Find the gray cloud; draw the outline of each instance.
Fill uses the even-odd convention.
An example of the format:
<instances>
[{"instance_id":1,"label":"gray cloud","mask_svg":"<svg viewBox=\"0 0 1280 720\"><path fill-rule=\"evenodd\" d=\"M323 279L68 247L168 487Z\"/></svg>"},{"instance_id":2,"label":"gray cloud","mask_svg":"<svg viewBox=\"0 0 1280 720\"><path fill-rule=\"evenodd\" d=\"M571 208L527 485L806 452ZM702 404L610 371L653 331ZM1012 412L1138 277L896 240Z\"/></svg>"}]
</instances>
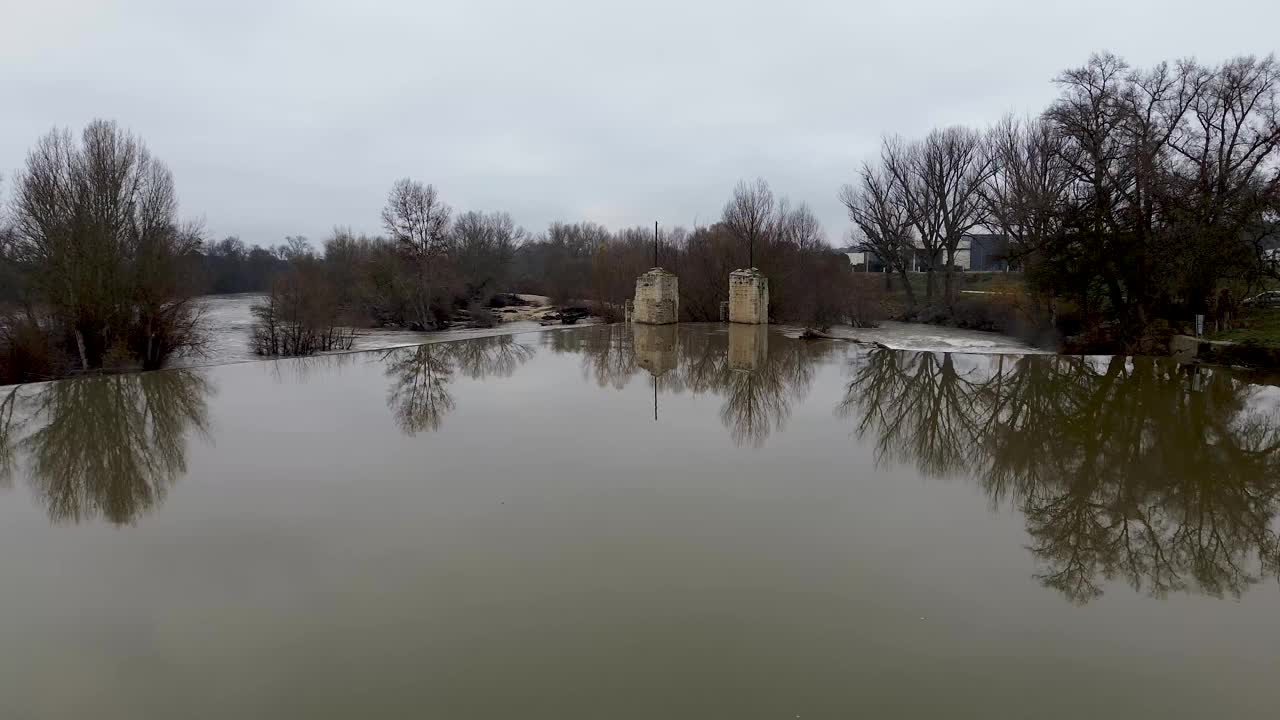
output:
<instances>
[{"instance_id":1,"label":"gray cloud","mask_svg":"<svg viewBox=\"0 0 1280 720\"><path fill-rule=\"evenodd\" d=\"M1078 2L1048 4L989 0L875 3L801 1L752 4L729 0L670 2L432 0L428 2L133 2L0 0L0 173L17 169L34 140L54 125L79 128L95 116L115 119L138 133L175 172L185 215L205 217L211 234L267 244L293 233L320 239L336 224L377 232L379 210L392 181L405 175L437 184L450 204L463 209L505 209L534 231L554 220L592 219L612 226L649 223L686 224L713 219L738 178L764 176L777 191L811 204L836 243L848 226L835 194L884 133L920 134L933 126L955 123L986 124L1004 113L1038 111L1053 97L1052 76L1107 48L1140 65L1192 55L1206 61L1273 50L1280 5L1256 2Z\"/></svg>"}]
</instances>

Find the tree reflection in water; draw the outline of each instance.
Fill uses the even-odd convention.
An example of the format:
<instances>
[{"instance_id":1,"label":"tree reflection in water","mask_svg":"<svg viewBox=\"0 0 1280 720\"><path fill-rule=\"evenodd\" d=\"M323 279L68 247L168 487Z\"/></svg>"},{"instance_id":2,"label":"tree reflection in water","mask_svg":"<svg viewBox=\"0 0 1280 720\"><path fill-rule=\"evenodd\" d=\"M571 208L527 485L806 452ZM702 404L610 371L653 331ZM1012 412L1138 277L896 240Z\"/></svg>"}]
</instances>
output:
<instances>
[{"instance_id":1,"label":"tree reflection in water","mask_svg":"<svg viewBox=\"0 0 1280 720\"><path fill-rule=\"evenodd\" d=\"M778 337L769 342L775 332L768 327L732 324L727 328L686 328L633 324L601 326L572 332L548 333L545 340L554 352L581 353L584 378L593 379L601 387L625 388L632 378L642 374L661 379L656 388L662 394L711 394L724 399L719 416L736 445L762 447L772 432L783 429L795 403L808 396L817 364L841 344L826 341L804 342Z\"/></svg>"},{"instance_id":2,"label":"tree reflection in water","mask_svg":"<svg viewBox=\"0 0 1280 720\"><path fill-rule=\"evenodd\" d=\"M12 476L16 461L16 449L17 441L28 418L17 413L21 398L22 386L15 385L1 390L4 396L0 398L0 488L8 488L12 486Z\"/></svg>"},{"instance_id":3,"label":"tree reflection in water","mask_svg":"<svg viewBox=\"0 0 1280 720\"><path fill-rule=\"evenodd\" d=\"M381 355L386 367L386 374L392 381L386 400L402 432L411 436L423 431L434 432L440 428L444 417L456 407L450 388L456 372L475 381L491 377L508 377L535 354L534 348L517 342L510 336L495 336L458 341L422 345L414 348L393 350Z\"/></svg>"},{"instance_id":4,"label":"tree reflection in water","mask_svg":"<svg viewBox=\"0 0 1280 720\"><path fill-rule=\"evenodd\" d=\"M611 386L622 390L641 369L633 352L632 324L609 324L566 331L550 332L543 335L544 342L551 351L558 354L581 354L583 378L595 381L600 388Z\"/></svg>"},{"instance_id":5,"label":"tree reflection in water","mask_svg":"<svg viewBox=\"0 0 1280 720\"><path fill-rule=\"evenodd\" d=\"M186 469L186 436L193 430L207 435L209 383L197 370L172 370L140 374L87 377L50 383L27 394L14 387L0 403L0 475L11 475L18 453L25 457L31 488L45 506L51 521L76 523L100 516L115 524L128 524L163 501L166 491Z\"/></svg>"},{"instance_id":6,"label":"tree reflection in water","mask_svg":"<svg viewBox=\"0 0 1280 720\"><path fill-rule=\"evenodd\" d=\"M1257 396L1262 391L1222 370L1188 370L1164 359L1051 357L992 358L990 368L960 372L951 356L880 350L867 355L849 385L839 412L857 419L858 436L874 439L878 463L910 462L928 476L974 475L995 503L1009 502L1024 513L1034 555L1045 569L1037 578L1079 604L1100 596L1104 581L1119 578L1155 597L1185 590L1235 598L1264 578L1280 576L1280 548L1275 523L1280 496L1280 419Z\"/></svg>"}]
</instances>

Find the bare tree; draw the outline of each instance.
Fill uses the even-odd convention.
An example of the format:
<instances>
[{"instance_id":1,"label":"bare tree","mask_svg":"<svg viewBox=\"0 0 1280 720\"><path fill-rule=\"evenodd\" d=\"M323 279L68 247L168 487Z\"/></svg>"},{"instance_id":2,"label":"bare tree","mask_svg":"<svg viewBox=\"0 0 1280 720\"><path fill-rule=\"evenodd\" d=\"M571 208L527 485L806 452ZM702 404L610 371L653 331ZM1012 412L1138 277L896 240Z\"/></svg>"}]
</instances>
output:
<instances>
[{"instance_id":1,"label":"bare tree","mask_svg":"<svg viewBox=\"0 0 1280 720\"><path fill-rule=\"evenodd\" d=\"M405 178L395 182L382 213L384 226L391 237L411 264L417 277L412 304L419 324L425 326L432 324L431 305L433 287L439 279L438 262L447 251L450 232L451 209L439 196L434 186Z\"/></svg>"},{"instance_id":2,"label":"bare tree","mask_svg":"<svg viewBox=\"0 0 1280 720\"><path fill-rule=\"evenodd\" d=\"M954 274L958 249L963 239L976 227L985 221L985 206L981 191L991 169L990 155L986 152L981 133L968 128L956 126L932 131L913 154L915 178L908 183L908 188L917 188L917 201L921 214L917 219L917 227L927 247L936 249L943 257L945 299L949 309L954 309L955 291Z\"/></svg>"},{"instance_id":3,"label":"bare tree","mask_svg":"<svg viewBox=\"0 0 1280 720\"><path fill-rule=\"evenodd\" d=\"M307 258L311 258L315 257L315 251L305 236L299 235L286 236L284 244L275 249L280 259L290 262Z\"/></svg>"},{"instance_id":4,"label":"bare tree","mask_svg":"<svg viewBox=\"0 0 1280 720\"><path fill-rule=\"evenodd\" d=\"M1007 116L989 131L988 150L991 154L992 171L983 189L988 223L1010 238L1009 259L1027 259L1042 248L1046 240L1059 231L1067 190L1072 180L1067 155L1071 150L1048 122L1038 118L1022 120Z\"/></svg>"},{"instance_id":5,"label":"bare tree","mask_svg":"<svg viewBox=\"0 0 1280 720\"><path fill-rule=\"evenodd\" d=\"M450 228L451 208L441 200L434 186L405 178L396 182L391 191L382 214L384 226L392 239L403 246L406 252L416 256L436 256L446 249Z\"/></svg>"},{"instance_id":6,"label":"bare tree","mask_svg":"<svg viewBox=\"0 0 1280 720\"><path fill-rule=\"evenodd\" d=\"M1198 68L1182 71L1195 79L1189 83L1199 92L1183 94L1189 99L1187 111L1178 115L1176 129L1169 134L1171 189L1179 199L1173 220L1176 246L1183 261L1177 266L1197 310L1203 311L1217 278L1246 275L1255 268L1269 269L1275 276L1275 265L1262 240L1274 230L1274 214L1280 207L1280 170L1275 163L1280 150L1280 67L1274 56L1236 58L1213 70Z\"/></svg>"},{"instance_id":7,"label":"bare tree","mask_svg":"<svg viewBox=\"0 0 1280 720\"><path fill-rule=\"evenodd\" d=\"M192 283L182 280L180 258L201 248L198 226L181 226L176 219L177 203L171 172L150 154L142 142L110 121L95 120L85 128L78 146L67 131L54 130L40 140L28 156L25 171L18 179L14 207L14 247L21 260L37 270L35 279L42 298L69 336L82 369L101 367L108 354L131 354L147 368L159 367L170 353L198 346L198 312L190 302Z\"/></svg>"},{"instance_id":8,"label":"bare tree","mask_svg":"<svg viewBox=\"0 0 1280 720\"><path fill-rule=\"evenodd\" d=\"M1170 232L1182 195L1174 176L1176 152L1171 149L1187 131L1186 115L1203 94L1213 74L1187 61L1172 68L1163 63L1147 71L1134 70L1113 54L1094 55L1085 66L1064 72L1057 80L1064 92L1045 114L1065 143L1061 156L1072 172L1071 203L1064 209L1065 224L1051 257L1064 261L1051 269L1060 277L1083 276L1077 281L1084 306L1093 305L1088 289L1090 283L1105 288L1107 306L1120 322L1125 345L1135 342L1157 307L1170 304L1184 256L1177 233Z\"/></svg>"},{"instance_id":9,"label":"bare tree","mask_svg":"<svg viewBox=\"0 0 1280 720\"><path fill-rule=\"evenodd\" d=\"M724 206L722 222L739 241L747 246L748 256L748 267L755 267L756 251L767 240L770 227L776 220L775 215L776 202L767 182L762 178L758 178L753 184L743 180L736 185L732 199Z\"/></svg>"},{"instance_id":10,"label":"bare tree","mask_svg":"<svg viewBox=\"0 0 1280 720\"><path fill-rule=\"evenodd\" d=\"M910 307L914 309L917 301L909 277L915 250L913 239L915 222L901 186L885 168L867 163L862 166L858 185L847 184L841 189L840 198L863 239L864 246L876 255L891 270L899 275L906 291Z\"/></svg>"},{"instance_id":11,"label":"bare tree","mask_svg":"<svg viewBox=\"0 0 1280 720\"><path fill-rule=\"evenodd\" d=\"M1065 140L1070 151L1062 155L1073 177L1071 190L1072 202L1063 215L1068 227L1053 250L1054 259L1077 258L1114 258L1124 255L1128 248L1121 247L1123 231L1123 205L1126 189L1133 176L1130 154L1121 129L1125 121L1123 99L1129 65L1113 54L1093 55L1085 66L1063 72L1056 80L1063 92L1044 116ZM1127 320L1134 295L1126 282L1133 273L1109 272L1104 267L1099 279L1106 288L1111 306ZM1082 292L1082 303L1087 310L1091 304L1087 290ZM1067 275L1069 268L1053 268L1059 276Z\"/></svg>"},{"instance_id":12,"label":"bare tree","mask_svg":"<svg viewBox=\"0 0 1280 720\"><path fill-rule=\"evenodd\" d=\"M912 242L918 250L912 253L912 267L922 267L926 275L926 300L932 301L935 291L935 271L943 260L941 217L937 210L938 204L933 196L933 186L925 181L924 145L920 142L909 143L900 137L896 136L883 139L880 161L892 182L895 195L904 206L911 220L914 232Z\"/></svg>"},{"instance_id":13,"label":"bare tree","mask_svg":"<svg viewBox=\"0 0 1280 720\"><path fill-rule=\"evenodd\" d=\"M770 236L773 240L804 250L816 250L826 247L825 234L820 222L807 204L801 203L793 208L785 197L778 202L776 214L771 223Z\"/></svg>"},{"instance_id":14,"label":"bare tree","mask_svg":"<svg viewBox=\"0 0 1280 720\"><path fill-rule=\"evenodd\" d=\"M510 267L516 251L526 238L525 229L515 226L511 216L504 212L484 213L472 211L460 215L454 223L449 252L450 257L465 287L466 296L473 302L483 301L487 295L499 289L507 280Z\"/></svg>"}]
</instances>

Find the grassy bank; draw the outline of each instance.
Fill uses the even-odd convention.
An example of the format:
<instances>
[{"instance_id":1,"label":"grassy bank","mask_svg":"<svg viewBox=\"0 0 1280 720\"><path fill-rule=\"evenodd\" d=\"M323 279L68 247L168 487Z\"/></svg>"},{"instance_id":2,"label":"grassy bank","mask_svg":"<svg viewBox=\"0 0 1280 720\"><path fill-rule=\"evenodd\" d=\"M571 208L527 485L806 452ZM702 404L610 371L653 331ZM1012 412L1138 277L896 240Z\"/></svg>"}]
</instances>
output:
<instances>
[{"instance_id":1,"label":"grassy bank","mask_svg":"<svg viewBox=\"0 0 1280 720\"><path fill-rule=\"evenodd\" d=\"M1236 321L1231 329L1205 333L1208 340L1225 341L1258 345L1266 347L1280 348L1280 308L1258 308L1245 311Z\"/></svg>"},{"instance_id":2,"label":"grassy bank","mask_svg":"<svg viewBox=\"0 0 1280 720\"><path fill-rule=\"evenodd\" d=\"M1017 272L962 272L954 276L961 294L994 293L1024 290L1025 286L1024 274ZM895 305L906 307L908 297L901 276L895 273L878 273L885 281L886 300ZM919 272L908 273L908 279L918 304L925 305L929 273ZM940 300L944 292L945 282L944 275L940 272L935 274L935 298Z\"/></svg>"}]
</instances>

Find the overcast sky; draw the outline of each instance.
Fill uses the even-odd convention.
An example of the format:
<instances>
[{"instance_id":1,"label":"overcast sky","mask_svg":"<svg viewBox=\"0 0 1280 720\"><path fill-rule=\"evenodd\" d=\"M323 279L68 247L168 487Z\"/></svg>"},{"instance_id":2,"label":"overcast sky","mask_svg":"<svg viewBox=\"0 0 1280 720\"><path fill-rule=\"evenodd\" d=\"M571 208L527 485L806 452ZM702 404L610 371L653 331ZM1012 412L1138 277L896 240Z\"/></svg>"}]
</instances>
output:
<instances>
[{"instance_id":1,"label":"overcast sky","mask_svg":"<svg viewBox=\"0 0 1280 720\"><path fill-rule=\"evenodd\" d=\"M1110 49L1137 65L1188 56L1213 63L1238 54L1267 54L1280 42L1280 3L1259 0L1010 2L987 0L870 3L831 1L407 0L403 2L0 0L0 173L9 178L36 139L55 125L77 130L94 117L112 118L139 134L175 174L185 217L204 217L210 236L238 235L248 243L272 244L293 233L320 241L336 224L376 233L380 209L393 180L407 176L435 184L455 209L505 210L535 232L554 220L592 220L608 225L705 223L715 218L738 178L765 177L777 192L811 204L833 243L840 243L849 226L835 195L886 133L922 134L935 125L988 123L1007 112L1037 112L1056 94L1051 79L1062 69L1083 64L1093 50Z\"/></svg>"}]
</instances>

